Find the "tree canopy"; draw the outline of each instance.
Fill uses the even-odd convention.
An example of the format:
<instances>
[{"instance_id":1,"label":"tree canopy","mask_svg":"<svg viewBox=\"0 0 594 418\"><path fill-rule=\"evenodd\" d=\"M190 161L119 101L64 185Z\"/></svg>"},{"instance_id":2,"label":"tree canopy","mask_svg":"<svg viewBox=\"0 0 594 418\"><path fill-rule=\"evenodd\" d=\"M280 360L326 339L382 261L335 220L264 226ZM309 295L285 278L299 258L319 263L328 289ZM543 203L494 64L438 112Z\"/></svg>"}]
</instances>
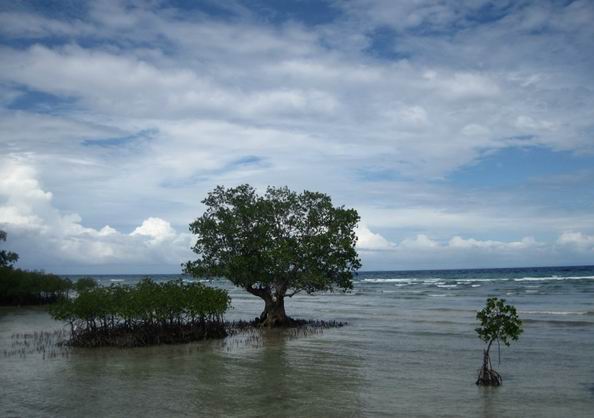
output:
<instances>
[{"instance_id":1,"label":"tree canopy","mask_svg":"<svg viewBox=\"0 0 594 418\"><path fill-rule=\"evenodd\" d=\"M485 308L478 312L476 316L480 323L480 327L475 329L480 339L489 344L495 341L499 341L509 346L511 341L517 340L522 332L522 322L519 318L516 308L512 305L505 304L505 299L500 299L493 297L487 299Z\"/></svg>"},{"instance_id":2,"label":"tree canopy","mask_svg":"<svg viewBox=\"0 0 594 418\"><path fill-rule=\"evenodd\" d=\"M19 257L16 253L9 251L4 250L0 250L0 267L4 267L11 268L13 264L17 262ZM0 229L0 241L6 241L7 237L7 233Z\"/></svg>"},{"instance_id":3,"label":"tree canopy","mask_svg":"<svg viewBox=\"0 0 594 418\"><path fill-rule=\"evenodd\" d=\"M338 288L351 289L353 273L361 266L355 247L357 239L354 230L359 220L356 210L333 206L330 196L322 193L306 191L299 193L290 190L286 187L269 187L263 195L259 195L253 187L245 184L234 188L216 187L203 201L206 211L189 226L197 239L193 251L198 255L198 259L185 264L185 271L199 277L225 277L236 285L263 299L266 305L261 317L262 323L270 326L286 324L287 320L284 309L284 297L294 295L300 292L310 293Z\"/></svg>"}]
</instances>

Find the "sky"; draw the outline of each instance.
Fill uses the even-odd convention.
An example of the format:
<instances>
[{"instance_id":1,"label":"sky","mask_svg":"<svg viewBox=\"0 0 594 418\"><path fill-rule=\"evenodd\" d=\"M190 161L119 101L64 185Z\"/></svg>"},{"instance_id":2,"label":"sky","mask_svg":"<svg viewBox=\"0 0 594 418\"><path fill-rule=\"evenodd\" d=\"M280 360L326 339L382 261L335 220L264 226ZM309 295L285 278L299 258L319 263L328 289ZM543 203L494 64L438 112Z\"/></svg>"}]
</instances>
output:
<instances>
[{"instance_id":1,"label":"sky","mask_svg":"<svg viewBox=\"0 0 594 418\"><path fill-rule=\"evenodd\" d=\"M0 245L20 254L19 267L59 273L179 273L181 263L193 258L188 224L203 212L202 198L217 185L232 186L248 182L262 191L269 185L328 193L335 204L355 208L361 216L357 244L364 270L390 270L594 264L594 1L374 0L326 1L301 0L99 1L10 1L0 3L0 229L8 231L8 241Z\"/></svg>"}]
</instances>

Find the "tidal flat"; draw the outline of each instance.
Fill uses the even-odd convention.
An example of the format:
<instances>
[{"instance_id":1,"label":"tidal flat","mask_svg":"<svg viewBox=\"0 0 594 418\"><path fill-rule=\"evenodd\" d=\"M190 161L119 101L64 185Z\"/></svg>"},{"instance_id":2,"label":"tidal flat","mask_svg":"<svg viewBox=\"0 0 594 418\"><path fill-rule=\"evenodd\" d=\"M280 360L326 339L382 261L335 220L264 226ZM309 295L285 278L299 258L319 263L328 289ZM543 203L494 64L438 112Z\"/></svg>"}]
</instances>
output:
<instances>
[{"instance_id":1,"label":"tidal flat","mask_svg":"<svg viewBox=\"0 0 594 418\"><path fill-rule=\"evenodd\" d=\"M437 417L591 417L594 409L594 267L572 269L521 269L362 273L357 277L353 292L294 297L287 302L287 313L299 318L346 321L349 325L312 332L289 330L248 331L220 340L126 349L114 348L55 348L53 354L22 346L26 333L61 331L62 324L51 319L44 307L0 308L0 416L7 417L197 417L269 416L280 417L358 417L362 416ZM493 354L494 367L504 376L501 388L479 388L474 384L481 362L483 345L476 335L476 312L490 295L503 297L517 307L524 322L524 335L510 347L501 347L501 363L495 350ZM229 289L233 306L226 320L252 320L262 309L260 300L220 280L211 284ZM112 280L135 281L135 276L96 276L104 285ZM165 281L177 276L156 278Z\"/></svg>"}]
</instances>

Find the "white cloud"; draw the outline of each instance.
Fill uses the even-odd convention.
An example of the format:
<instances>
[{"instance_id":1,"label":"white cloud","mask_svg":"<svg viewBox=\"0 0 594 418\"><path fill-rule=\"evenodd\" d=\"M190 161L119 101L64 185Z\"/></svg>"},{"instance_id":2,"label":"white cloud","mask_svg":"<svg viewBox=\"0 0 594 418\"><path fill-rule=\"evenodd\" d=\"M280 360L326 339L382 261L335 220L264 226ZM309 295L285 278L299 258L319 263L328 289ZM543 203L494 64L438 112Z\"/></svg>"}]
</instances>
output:
<instances>
[{"instance_id":1,"label":"white cloud","mask_svg":"<svg viewBox=\"0 0 594 418\"><path fill-rule=\"evenodd\" d=\"M60 270L76 267L108 264L131 265L163 263L171 269L190 257L189 249L191 238L188 234L178 234L167 221L154 217L148 218L130 234L124 234L107 225L97 229L83 226L80 216L73 213L67 214L54 207L51 193L44 191L33 168L16 160L3 158L0 167L0 227L9 233L9 245L21 255L20 265L33 268L46 268L57 265Z\"/></svg>"},{"instance_id":2,"label":"white cloud","mask_svg":"<svg viewBox=\"0 0 594 418\"><path fill-rule=\"evenodd\" d=\"M594 250L594 236L588 235L581 232L565 232L560 235L557 242L561 245L566 246L574 246L583 249L590 249Z\"/></svg>"},{"instance_id":3,"label":"white cloud","mask_svg":"<svg viewBox=\"0 0 594 418\"><path fill-rule=\"evenodd\" d=\"M359 230L359 248L387 253L406 249L493 251L514 248L533 251L541 247L515 237L546 236L572 230L588 231L593 219L591 207L572 210L525 196L526 190L503 192L471 186L457 186L447 177L509 148L567 151L580 155L594 150L591 138L594 103L590 51L594 10L590 2L489 5L495 19L483 25L475 17L485 2L355 0L334 5L345 11L331 23L310 27L295 21L270 25L246 8L225 4L238 18L212 20L205 14L158 8L160 3L93 2L84 18L65 20L22 11L0 13L0 31L7 41L0 51L0 154L21 162L6 171L20 179L22 193L11 192L6 179L0 217L15 227L43 230L47 239L59 224L69 238L61 239L65 253L96 253L99 259L144 258L125 245L160 247L180 239L172 225L185 225L201 212L200 199L217 184L248 182L260 187L272 184L328 192L336 201L359 210L367 224ZM386 31L385 45L394 58L374 51L377 32ZM501 241L458 238L450 246L444 237L478 235L498 237ZM104 247L92 248L86 237L99 236ZM410 237L398 245L389 235ZM171 226L148 220L157 217Z\"/></svg>"},{"instance_id":4,"label":"white cloud","mask_svg":"<svg viewBox=\"0 0 594 418\"><path fill-rule=\"evenodd\" d=\"M443 76L435 72L424 73L429 87L439 90L447 99L470 99L491 98L498 95L502 92L496 82L485 75L477 73L455 73L449 76Z\"/></svg>"},{"instance_id":5,"label":"white cloud","mask_svg":"<svg viewBox=\"0 0 594 418\"><path fill-rule=\"evenodd\" d=\"M542 245L536 241L533 237L525 237L519 241L506 242L490 240L477 240L472 238L466 239L459 236L453 236L448 243L448 247L453 248L470 249L475 248L499 250L522 249L530 248L532 247Z\"/></svg>"},{"instance_id":6,"label":"white cloud","mask_svg":"<svg viewBox=\"0 0 594 418\"><path fill-rule=\"evenodd\" d=\"M154 217L151 217L143 221L142 225L138 227L130 234L131 236L138 235L151 237L151 243L157 243L175 237L176 233L172 227L170 223L162 219Z\"/></svg>"},{"instance_id":7,"label":"white cloud","mask_svg":"<svg viewBox=\"0 0 594 418\"><path fill-rule=\"evenodd\" d=\"M414 238L408 238L401 241L400 246L401 248L412 249L423 249L436 248L440 246L438 242L433 240L425 234L419 234Z\"/></svg>"},{"instance_id":8,"label":"white cloud","mask_svg":"<svg viewBox=\"0 0 594 418\"><path fill-rule=\"evenodd\" d=\"M397 246L395 244L389 241L379 234L371 231L369 229L365 224L359 224L356 232L358 239L357 244L357 248L362 251L377 251L390 250L395 248Z\"/></svg>"}]
</instances>

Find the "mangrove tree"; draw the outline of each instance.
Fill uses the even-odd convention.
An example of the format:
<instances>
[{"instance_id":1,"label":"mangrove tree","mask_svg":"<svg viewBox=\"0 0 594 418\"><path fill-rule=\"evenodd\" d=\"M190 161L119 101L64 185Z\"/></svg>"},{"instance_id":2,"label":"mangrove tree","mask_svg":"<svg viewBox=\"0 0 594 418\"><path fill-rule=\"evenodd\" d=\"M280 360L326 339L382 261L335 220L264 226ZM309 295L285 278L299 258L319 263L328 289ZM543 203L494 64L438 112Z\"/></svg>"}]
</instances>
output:
<instances>
[{"instance_id":1,"label":"mangrove tree","mask_svg":"<svg viewBox=\"0 0 594 418\"><path fill-rule=\"evenodd\" d=\"M493 386L498 386L502 384L502 378L500 374L493 369L490 357L490 349L495 341L498 345L502 343L509 347L511 341L517 341L522 331L522 322L519 318L515 307L505 303L505 299L500 299L493 297L487 299L485 308L478 312L476 317L480 322L480 326L475 329L480 339L484 341L487 345L483 353L483 363L479 371L476 385Z\"/></svg>"},{"instance_id":2,"label":"mangrove tree","mask_svg":"<svg viewBox=\"0 0 594 418\"><path fill-rule=\"evenodd\" d=\"M198 259L185 264L185 271L197 277L223 277L264 301L264 309L257 322L263 326L286 326L295 322L285 314L285 297L291 297L301 292L310 293L338 288L345 290L352 288L352 277L361 264L355 248L357 238L354 231L359 219L356 210L334 206L330 197L322 193L307 191L299 193L290 190L286 187L269 187L263 195L259 195L253 187L244 184L234 188L216 187L202 202L206 207L205 212L190 225L190 231L196 235L196 243L192 250L198 255Z\"/></svg>"}]
</instances>

